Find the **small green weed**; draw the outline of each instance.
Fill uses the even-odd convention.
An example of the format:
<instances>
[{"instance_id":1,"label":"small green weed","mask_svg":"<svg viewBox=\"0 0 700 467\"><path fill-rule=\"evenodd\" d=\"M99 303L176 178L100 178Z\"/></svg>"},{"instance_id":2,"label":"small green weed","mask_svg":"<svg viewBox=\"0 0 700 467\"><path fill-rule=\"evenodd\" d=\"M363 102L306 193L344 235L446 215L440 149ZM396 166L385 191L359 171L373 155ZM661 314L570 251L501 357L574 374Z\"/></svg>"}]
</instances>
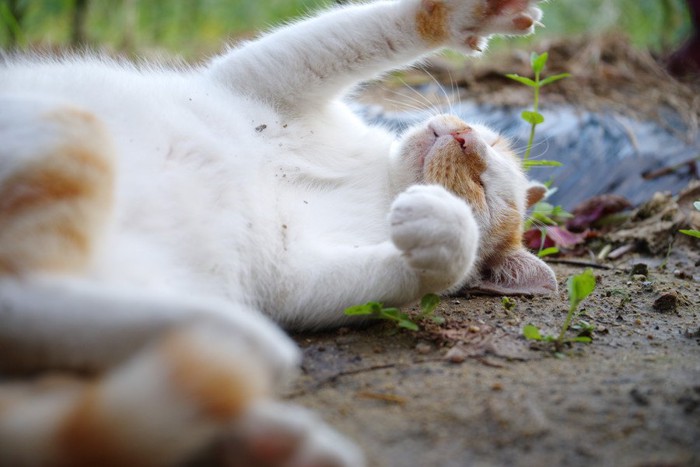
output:
<instances>
[{"instance_id":1,"label":"small green weed","mask_svg":"<svg viewBox=\"0 0 700 467\"><path fill-rule=\"evenodd\" d=\"M504 296L501 301L503 308L507 311L505 312L510 312L514 310L517 304L515 300L516 299L514 299L510 297Z\"/></svg>"},{"instance_id":2,"label":"small green weed","mask_svg":"<svg viewBox=\"0 0 700 467\"><path fill-rule=\"evenodd\" d=\"M572 326L572 321L577 315L577 310L581 302L586 299L595 288L596 282L595 277L591 269L587 269L583 273L570 277L567 283L568 289L568 295L570 307L565 320L557 336L551 335L542 335L541 330L537 326L530 324L526 325L523 329L523 336L527 339L552 343L554 347L555 352L560 352L565 344L570 343L591 343L594 326L582 320ZM567 337L566 334L569 328L578 331L577 337Z\"/></svg>"},{"instance_id":3,"label":"small green weed","mask_svg":"<svg viewBox=\"0 0 700 467\"><path fill-rule=\"evenodd\" d=\"M680 230L680 232L686 235L698 238L700 238L700 231L696 230ZM697 201L693 204L696 210L700 211L700 201Z\"/></svg>"},{"instance_id":4,"label":"small green weed","mask_svg":"<svg viewBox=\"0 0 700 467\"><path fill-rule=\"evenodd\" d=\"M569 73L563 73L544 78L542 74L549 58L547 53L538 54L533 52L530 58L530 64L534 75L534 79L521 76L517 74L506 74L507 77L533 89L533 110L526 110L521 113L521 118L530 125L530 134L522 162L524 170L528 170L533 167L543 166L556 167L561 166L561 162L548 160L531 160L530 157L532 152L537 126L545 121L545 117L539 112L540 91L545 86L571 76ZM541 201L534 206L532 212L525 225L525 232L537 227L541 234L541 239L538 256L543 257L560 253L558 246L545 247L548 230L546 226L557 226L562 225L572 216L560 206L554 206L548 203ZM549 195L555 191L548 186Z\"/></svg>"},{"instance_id":5,"label":"small green weed","mask_svg":"<svg viewBox=\"0 0 700 467\"><path fill-rule=\"evenodd\" d=\"M345 309L344 314L350 316L370 316L374 318L383 320L394 321L398 327L417 332L420 328L418 324L412 320L408 314L400 311L400 309L392 307L386 309L381 302L369 302L365 304L353 306ZM430 320L435 323L440 324L444 323L444 318L435 315L434 312L440 302L440 298L434 294L427 294L421 299L420 306L421 311L416 319L419 321Z\"/></svg>"},{"instance_id":6,"label":"small green weed","mask_svg":"<svg viewBox=\"0 0 700 467\"><path fill-rule=\"evenodd\" d=\"M530 64L534 74L534 80L517 74L506 74L507 77L527 86L532 88L534 93L533 110L526 110L521 113L521 118L531 125L530 134L526 151L523 157L523 167L527 170L532 167L539 166L561 166L561 162L541 160L534 161L529 159L531 154L537 125L542 124L545 120L544 116L539 112L540 91L542 87L568 77L572 75L568 73L563 73L555 75L542 79L541 75L546 65L548 58L548 53L539 54L532 52Z\"/></svg>"}]
</instances>

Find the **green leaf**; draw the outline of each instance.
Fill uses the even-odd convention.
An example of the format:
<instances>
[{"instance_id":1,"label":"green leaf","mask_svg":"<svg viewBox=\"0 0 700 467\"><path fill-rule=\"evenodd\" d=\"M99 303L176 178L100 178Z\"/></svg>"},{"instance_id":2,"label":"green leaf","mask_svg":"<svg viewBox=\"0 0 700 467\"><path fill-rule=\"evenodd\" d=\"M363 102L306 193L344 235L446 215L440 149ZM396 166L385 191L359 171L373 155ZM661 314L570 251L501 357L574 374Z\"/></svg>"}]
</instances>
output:
<instances>
[{"instance_id":1,"label":"green leaf","mask_svg":"<svg viewBox=\"0 0 700 467\"><path fill-rule=\"evenodd\" d=\"M547 85L560 80L570 77L572 75L569 73L563 73L555 75L546 78L540 81L539 86L540 84L540 87Z\"/></svg>"},{"instance_id":2,"label":"green leaf","mask_svg":"<svg viewBox=\"0 0 700 467\"><path fill-rule=\"evenodd\" d=\"M398 326L402 328L408 329L412 331L418 331L419 329L418 325L417 325L411 321L406 319L407 320L401 320L398 322Z\"/></svg>"},{"instance_id":3,"label":"green leaf","mask_svg":"<svg viewBox=\"0 0 700 467\"><path fill-rule=\"evenodd\" d=\"M534 52L531 55L531 66L534 72L537 73L541 72L544 68L547 62L548 58L548 53L544 52L543 54L539 55Z\"/></svg>"},{"instance_id":4,"label":"green leaf","mask_svg":"<svg viewBox=\"0 0 700 467\"><path fill-rule=\"evenodd\" d=\"M680 230L680 232L686 235L698 238L700 238L700 231L696 230Z\"/></svg>"},{"instance_id":5,"label":"green leaf","mask_svg":"<svg viewBox=\"0 0 700 467\"><path fill-rule=\"evenodd\" d=\"M420 303L421 313L422 316L426 316L432 314L440 302L439 296L431 293L432 294L427 294L423 296Z\"/></svg>"},{"instance_id":6,"label":"green leaf","mask_svg":"<svg viewBox=\"0 0 700 467\"><path fill-rule=\"evenodd\" d=\"M382 310L382 304L377 302L370 302L363 305L358 305L347 308L344 310L344 314L350 316L368 315L377 314Z\"/></svg>"},{"instance_id":7,"label":"green leaf","mask_svg":"<svg viewBox=\"0 0 700 467\"><path fill-rule=\"evenodd\" d=\"M522 332L524 337L529 340L535 340L539 341L543 340L542 336L539 329L535 325L529 324L524 327Z\"/></svg>"},{"instance_id":8,"label":"green leaf","mask_svg":"<svg viewBox=\"0 0 700 467\"><path fill-rule=\"evenodd\" d=\"M596 281L595 276L590 268L582 273L571 277L567 281L570 309L576 309L582 300L583 301L595 289Z\"/></svg>"},{"instance_id":9,"label":"green leaf","mask_svg":"<svg viewBox=\"0 0 700 467\"><path fill-rule=\"evenodd\" d=\"M564 165L561 162L548 160L533 160L529 159L529 160L523 162L523 167L526 169L533 167L541 167L545 166L552 167L560 167Z\"/></svg>"},{"instance_id":10,"label":"green leaf","mask_svg":"<svg viewBox=\"0 0 700 467\"><path fill-rule=\"evenodd\" d=\"M379 311L381 316L391 319L397 320L402 319L403 315L398 308L384 308Z\"/></svg>"},{"instance_id":11,"label":"green leaf","mask_svg":"<svg viewBox=\"0 0 700 467\"><path fill-rule=\"evenodd\" d=\"M444 324L446 321L447 320L443 317L439 316L432 316L431 319L433 322L434 323L440 325Z\"/></svg>"},{"instance_id":12,"label":"green leaf","mask_svg":"<svg viewBox=\"0 0 700 467\"><path fill-rule=\"evenodd\" d=\"M557 254L560 252L559 248L555 247L551 247L542 250L538 252L537 257L542 258L550 255Z\"/></svg>"},{"instance_id":13,"label":"green leaf","mask_svg":"<svg viewBox=\"0 0 700 467\"><path fill-rule=\"evenodd\" d=\"M587 343L591 343L592 342L592 338L591 337L583 336L579 336L568 340L571 342Z\"/></svg>"},{"instance_id":14,"label":"green leaf","mask_svg":"<svg viewBox=\"0 0 700 467\"><path fill-rule=\"evenodd\" d=\"M523 111L521 114L521 118L530 124L535 125L543 123L545 120L544 116L538 112L530 111Z\"/></svg>"},{"instance_id":15,"label":"green leaf","mask_svg":"<svg viewBox=\"0 0 700 467\"><path fill-rule=\"evenodd\" d=\"M536 82L529 78L520 76L517 74L508 74L505 76L513 80L520 82L520 83L530 87L538 87L538 84Z\"/></svg>"},{"instance_id":16,"label":"green leaf","mask_svg":"<svg viewBox=\"0 0 700 467\"><path fill-rule=\"evenodd\" d=\"M504 296L501 301L503 307L506 311L510 311L514 309L517 305L516 300L510 297Z\"/></svg>"}]
</instances>

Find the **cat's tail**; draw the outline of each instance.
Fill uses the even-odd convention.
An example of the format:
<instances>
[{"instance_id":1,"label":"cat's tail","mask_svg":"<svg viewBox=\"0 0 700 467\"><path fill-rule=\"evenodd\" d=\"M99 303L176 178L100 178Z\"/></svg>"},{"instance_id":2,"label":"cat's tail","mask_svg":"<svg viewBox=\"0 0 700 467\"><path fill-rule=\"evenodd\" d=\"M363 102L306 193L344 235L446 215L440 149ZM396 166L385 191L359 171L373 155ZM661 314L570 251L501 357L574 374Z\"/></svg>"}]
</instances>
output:
<instances>
[{"instance_id":1,"label":"cat's tail","mask_svg":"<svg viewBox=\"0 0 700 467\"><path fill-rule=\"evenodd\" d=\"M242 414L256 400L265 400L272 387L271 373L242 342L211 326L195 325L174 332L99 379L92 381L46 379L42 382L0 385L0 465L52 466L149 466L172 465L188 458L207 444L223 426Z\"/></svg>"},{"instance_id":2,"label":"cat's tail","mask_svg":"<svg viewBox=\"0 0 700 467\"><path fill-rule=\"evenodd\" d=\"M68 104L43 98L17 97L0 95L0 216L0 275L17 275L27 272L65 272L83 268L89 260L99 233L111 211L114 179L114 162L112 141L105 127L93 114Z\"/></svg>"}]
</instances>

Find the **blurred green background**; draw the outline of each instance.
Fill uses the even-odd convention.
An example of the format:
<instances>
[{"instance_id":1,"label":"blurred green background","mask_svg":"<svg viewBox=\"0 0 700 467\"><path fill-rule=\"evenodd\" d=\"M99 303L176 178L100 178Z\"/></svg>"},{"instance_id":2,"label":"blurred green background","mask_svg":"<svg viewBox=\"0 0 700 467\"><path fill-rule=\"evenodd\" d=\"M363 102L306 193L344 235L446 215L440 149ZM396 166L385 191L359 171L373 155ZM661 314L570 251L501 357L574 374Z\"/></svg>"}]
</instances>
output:
<instances>
[{"instance_id":1,"label":"blurred green background","mask_svg":"<svg viewBox=\"0 0 700 467\"><path fill-rule=\"evenodd\" d=\"M335 3L331 0L45 0L0 0L0 48L29 47L54 49L69 46L86 45L121 52L142 54L166 52L191 59L219 51L223 41L252 36L255 32ZM628 35L634 44L662 53L676 46L690 30L689 14L684 0L551 0L544 4L546 29L538 32L537 39L548 37L576 36L618 30Z\"/></svg>"}]
</instances>

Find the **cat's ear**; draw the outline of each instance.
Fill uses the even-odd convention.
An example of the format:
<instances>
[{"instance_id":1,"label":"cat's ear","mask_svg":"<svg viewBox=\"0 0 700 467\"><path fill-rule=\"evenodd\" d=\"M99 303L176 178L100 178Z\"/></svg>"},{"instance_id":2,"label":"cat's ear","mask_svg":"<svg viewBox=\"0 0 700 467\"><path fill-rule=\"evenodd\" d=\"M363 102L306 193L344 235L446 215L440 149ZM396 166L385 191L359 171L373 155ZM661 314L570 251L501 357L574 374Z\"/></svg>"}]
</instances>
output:
<instances>
[{"instance_id":1,"label":"cat's ear","mask_svg":"<svg viewBox=\"0 0 700 467\"><path fill-rule=\"evenodd\" d=\"M549 266L543 261L523 248L510 254L497 266L488 270L472 290L489 294L506 295L529 295L550 294L557 291L557 283L555 274Z\"/></svg>"},{"instance_id":2,"label":"cat's ear","mask_svg":"<svg viewBox=\"0 0 700 467\"><path fill-rule=\"evenodd\" d=\"M538 182L530 181L527 189L526 196L526 207L529 208L533 206L544 198L548 190L546 186Z\"/></svg>"}]
</instances>

